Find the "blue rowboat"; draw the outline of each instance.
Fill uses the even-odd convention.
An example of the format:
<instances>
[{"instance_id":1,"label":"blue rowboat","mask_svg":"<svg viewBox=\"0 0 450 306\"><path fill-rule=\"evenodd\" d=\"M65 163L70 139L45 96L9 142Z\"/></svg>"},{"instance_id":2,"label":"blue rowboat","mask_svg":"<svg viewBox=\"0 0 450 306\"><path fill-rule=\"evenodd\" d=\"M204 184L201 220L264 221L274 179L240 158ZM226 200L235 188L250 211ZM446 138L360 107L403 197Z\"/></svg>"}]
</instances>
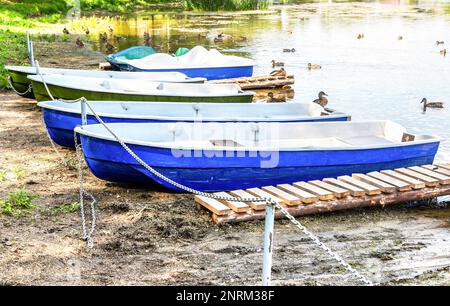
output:
<instances>
[{"instance_id":1,"label":"blue rowboat","mask_svg":"<svg viewBox=\"0 0 450 306\"><path fill-rule=\"evenodd\" d=\"M148 103L144 102L90 101L89 103L104 121L109 123L118 122L140 123L163 122L196 122L200 121L205 122L300 122L323 121L348 121L351 117L347 114L338 112L326 113L320 105L313 103L206 103L180 103L160 102ZM54 142L62 146L74 147L74 129L77 125L81 125L80 103L64 103L60 101L47 101L37 103L43 110L43 117L49 134ZM88 110L88 124L98 123L94 116Z\"/></svg>"},{"instance_id":2,"label":"blue rowboat","mask_svg":"<svg viewBox=\"0 0 450 306\"><path fill-rule=\"evenodd\" d=\"M286 123L176 123L154 123L146 124L114 123L108 125L145 162L164 175L181 184L203 191L230 190L305 181L330 177L433 163L440 142L438 138L432 136L407 134L403 127L390 121L368 121L370 122ZM149 172L130 156L101 124L78 127L74 130L80 134L85 159L92 173L100 179L117 182L158 183L168 188L175 188Z\"/></svg>"},{"instance_id":3,"label":"blue rowboat","mask_svg":"<svg viewBox=\"0 0 450 306\"><path fill-rule=\"evenodd\" d=\"M183 55L175 57L168 54L158 53L149 55L139 59L120 59L120 61L116 59L112 60L107 58L115 69L139 72L180 72L192 78L203 77L209 80L224 79L230 78L247 77L252 76L255 63L253 60L235 56L224 55L214 49L208 50L200 46L196 46L191 50Z\"/></svg>"}]
</instances>

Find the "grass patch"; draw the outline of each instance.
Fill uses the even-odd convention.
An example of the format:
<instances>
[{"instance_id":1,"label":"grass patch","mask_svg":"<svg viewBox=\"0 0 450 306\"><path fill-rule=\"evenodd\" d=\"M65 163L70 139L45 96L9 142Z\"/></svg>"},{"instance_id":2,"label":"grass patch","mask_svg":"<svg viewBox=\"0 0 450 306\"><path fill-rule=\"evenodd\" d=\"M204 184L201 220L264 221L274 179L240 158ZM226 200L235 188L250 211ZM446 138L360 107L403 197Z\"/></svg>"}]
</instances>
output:
<instances>
[{"instance_id":1,"label":"grass patch","mask_svg":"<svg viewBox=\"0 0 450 306\"><path fill-rule=\"evenodd\" d=\"M0 30L0 89L5 88L7 83L6 80L7 71L5 69L5 65L9 64L18 65L23 65L27 64L27 59L28 57L26 47L26 35L23 33L18 33L12 32L8 30Z\"/></svg>"},{"instance_id":2,"label":"grass patch","mask_svg":"<svg viewBox=\"0 0 450 306\"><path fill-rule=\"evenodd\" d=\"M52 208L52 210L51 210L53 214L57 214L66 213L64 214L73 213L79 211L80 207L80 206L79 202L72 202L74 203L69 203L60 205L56 207Z\"/></svg>"},{"instance_id":3,"label":"grass patch","mask_svg":"<svg viewBox=\"0 0 450 306\"><path fill-rule=\"evenodd\" d=\"M0 182L3 182L7 180L7 172L5 171L0 171Z\"/></svg>"},{"instance_id":4,"label":"grass patch","mask_svg":"<svg viewBox=\"0 0 450 306\"><path fill-rule=\"evenodd\" d=\"M27 192L23 187L17 191L8 193L8 196L0 200L0 212L7 215L13 215L20 214L23 210L27 210L35 208L35 204L34 206L31 202L39 196Z\"/></svg>"},{"instance_id":5,"label":"grass patch","mask_svg":"<svg viewBox=\"0 0 450 306\"><path fill-rule=\"evenodd\" d=\"M13 170L15 174L17 179L19 180L23 180L25 178L26 174L25 168L24 170L21 166L15 166Z\"/></svg>"}]
</instances>

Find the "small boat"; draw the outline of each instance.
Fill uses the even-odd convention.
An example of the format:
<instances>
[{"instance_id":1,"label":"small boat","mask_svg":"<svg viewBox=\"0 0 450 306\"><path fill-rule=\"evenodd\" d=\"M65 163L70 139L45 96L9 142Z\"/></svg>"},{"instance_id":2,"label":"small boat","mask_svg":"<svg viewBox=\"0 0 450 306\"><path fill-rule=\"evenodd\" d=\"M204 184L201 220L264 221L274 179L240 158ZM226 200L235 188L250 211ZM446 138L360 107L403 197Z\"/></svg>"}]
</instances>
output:
<instances>
[{"instance_id":1,"label":"small boat","mask_svg":"<svg viewBox=\"0 0 450 306\"><path fill-rule=\"evenodd\" d=\"M192 78L188 77L184 74L177 72L138 73L134 72L105 71L85 70L71 69L49 68L44 68L40 68L40 73L44 75L62 75L66 76L89 77L103 78L124 79L131 79L150 80L162 82L187 83L202 83L207 79L203 78ZM5 68L9 73L13 87L19 92L25 92L31 83L27 76L32 75L36 75L37 73L36 67L28 66L6 66ZM33 92L26 94L26 97L34 98Z\"/></svg>"},{"instance_id":2,"label":"small boat","mask_svg":"<svg viewBox=\"0 0 450 306\"><path fill-rule=\"evenodd\" d=\"M175 71L183 73L190 77L204 77L210 80L244 77L252 76L255 63L253 60L235 56L224 55L214 49L208 50L200 46L196 46L188 52L180 56L173 56L169 54L160 53L152 54L142 58L129 60L127 59L121 59L120 61L107 59L116 69L131 71L158 72L162 72Z\"/></svg>"},{"instance_id":3,"label":"small boat","mask_svg":"<svg viewBox=\"0 0 450 306\"><path fill-rule=\"evenodd\" d=\"M54 98L71 99L77 99L84 96L87 100L108 101L136 101L155 102L159 101L176 102L218 102L222 103L229 102L243 103L252 101L254 93L249 91L242 91L238 85L234 84L204 84L182 83L168 83L134 79L93 78L55 75L36 75L34 76L28 76L32 83L33 90L36 100L41 101L51 100L47 91L42 81L44 79L50 91Z\"/></svg>"},{"instance_id":4,"label":"small boat","mask_svg":"<svg viewBox=\"0 0 450 306\"><path fill-rule=\"evenodd\" d=\"M388 121L367 121L361 122L265 123L143 123L139 124L127 123L112 123L108 125L142 160L167 177L183 185L203 191L231 190L305 181L345 175L420 165L432 163L439 146L440 140L433 136L408 134L401 125ZM130 156L102 125L94 124L75 128L75 132L80 134L85 159L93 174L103 180L128 183L132 182L143 183L156 182L170 189L177 189L150 173Z\"/></svg>"},{"instance_id":5,"label":"small boat","mask_svg":"<svg viewBox=\"0 0 450 306\"><path fill-rule=\"evenodd\" d=\"M156 102L152 103L138 102L94 101L88 101L95 111L107 123L120 122L148 123L153 122L206 122L300 122L323 121L345 121L350 120L350 116L344 113L334 112L330 114L325 112L323 108L314 103L285 103L281 104L259 103L186 103ZM66 103L57 100L37 103L43 110L43 117L50 136L54 142L61 146L74 147L74 128L81 124L81 110L80 103ZM99 123L88 109L88 124Z\"/></svg>"}]
</instances>

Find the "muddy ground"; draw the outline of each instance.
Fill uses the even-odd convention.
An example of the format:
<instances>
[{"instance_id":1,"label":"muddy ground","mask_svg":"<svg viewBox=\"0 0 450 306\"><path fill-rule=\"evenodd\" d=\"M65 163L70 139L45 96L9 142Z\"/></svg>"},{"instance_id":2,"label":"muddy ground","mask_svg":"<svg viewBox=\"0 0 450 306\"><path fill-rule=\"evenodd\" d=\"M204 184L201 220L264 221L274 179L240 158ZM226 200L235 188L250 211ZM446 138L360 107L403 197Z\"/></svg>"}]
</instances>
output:
<instances>
[{"instance_id":1,"label":"muddy ground","mask_svg":"<svg viewBox=\"0 0 450 306\"><path fill-rule=\"evenodd\" d=\"M0 92L0 171L6 171L6 179L0 182L0 198L23 187L29 192L40 196L33 202L37 207L14 216L0 215L0 283L15 285L73 284L80 285L260 285L263 223L258 221L243 224L217 226L211 222L209 213L196 207L192 196L164 191L113 184L94 178L86 168L85 186L97 199L98 226L94 236L96 246L89 250L81 239L81 225L78 211L66 212L56 208L78 201L78 179L76 170L62 165L50 144L41 121L41 113L34 101L20 98L9 92ZM406 205L394 207L356 210L304 217L299 220L363 274L378 284L389 285L450 285L450 207L441 198L438 204L411 207ZM287 221L276 221L273 275L273 283L281 285L351 285L360 284L353 278L346 278L343 269L307 239ZM60 51L48 44L41 44L37 52L42 65L91 68L102 58L100 54L76 48L70 43L60 44ZM59 149L65 158L75 162L75 152L65 149Z\"/></svg>"}]
</instances>

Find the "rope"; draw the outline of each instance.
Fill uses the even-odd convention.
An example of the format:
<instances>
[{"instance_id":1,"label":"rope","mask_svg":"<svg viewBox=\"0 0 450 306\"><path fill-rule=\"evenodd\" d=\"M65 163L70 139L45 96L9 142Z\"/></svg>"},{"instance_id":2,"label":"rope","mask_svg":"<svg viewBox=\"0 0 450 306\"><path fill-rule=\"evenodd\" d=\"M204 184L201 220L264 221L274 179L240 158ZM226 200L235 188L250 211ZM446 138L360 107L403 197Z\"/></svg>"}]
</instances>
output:
<instances>
[{"instance_id":1,"label":"rope","mask_svg":"<svg viewBox=\"0 0 450 306\"><path fill-rule=\"evenodd\" d=\"M282 206L270 198L255 197L249 198L244 198L218 195L204 192L185 186L165 176L150 166L132 151L128 146L101 118L94 110L86 99L83 97L76 100L69 100L59 99L59 101L68 103L83 102L87 105L91 112L97 120L113 137L125 150L131 156L141 165L151 173L166 182L182 190L196 195L219 200L243 202L264 202L277 208L306 236L339 263L351 274L362 281L366 285L372 286L374 284L343 260L339 255L335 253L323 243L311 232L297 220ZM80 202L82 222L84 239L88 242L88 247L93 247L93 242L91 236L95 229L96 220L95 213L95 199L92 195L88 194L94 200L91 202L92 224L91 229L88 233L86 227L83 198L85 193L83 187L83 182L82 159L80 153L79 162L80 196ZM77 152L82 152L81 145L77 144L76 133L74 134ZM46 84L44 79L41 74L42 81L50 97L54 100ZM37 61L36 64L39 74L39 67Z\"/></svg>"},{"instance_id":2,"label":"rope","mask_svg":"<svg viewBox=\"0 0 450 306\"><path fill-rule=\"evenodd\" d=\"M29 84L27 90L24 92L19 92L14 86L12 82L12 80L11 76L8 75L7 78L8 87L16 93L17 95L22 96L23 96L32 91L32 86L33 85Z\"/></svg>"}]
</instances>

